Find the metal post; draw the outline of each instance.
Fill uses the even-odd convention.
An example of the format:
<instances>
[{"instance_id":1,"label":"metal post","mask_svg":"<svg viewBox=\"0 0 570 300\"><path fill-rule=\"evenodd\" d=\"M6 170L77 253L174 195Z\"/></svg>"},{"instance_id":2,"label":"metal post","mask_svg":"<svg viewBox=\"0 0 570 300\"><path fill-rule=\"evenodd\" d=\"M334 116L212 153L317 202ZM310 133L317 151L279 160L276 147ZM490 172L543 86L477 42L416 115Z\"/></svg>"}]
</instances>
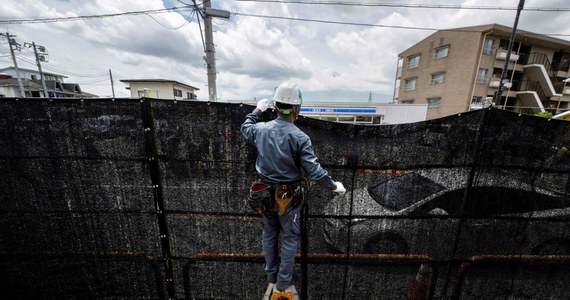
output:
<instances>
[{"instance_id":1,"label":"metal post","mask_svg":"<svg viewBox=\"0 0 570 300\"><path fill-rule=\"evenodd\" d=\"M112 95L113 99L115 97L114 86L112 74L111 69L109 69L110 81L111 81Z\"/></svg>"},{"instance_id":2,"label":"metal post","mask_svg":"<svg viewBox=\"0 0 570 300\"><path fill-rule=\"evenodd\" d=\"M36 61L40 75L40 77L45 98L49 98L48 92L45 81L44 75L41 67L40 58L38 54L35 42L32 42L32 44L36 60Z\"/></svg>"},{"instance_id":3,"label":"metal post","mask_svg":"<svg viewBox=\"0 0 570 300\"><path fill-rule=\"evenodd\" d=\"M501 97L504 86L504 81L507 75L508 67L509 62L516 33L517 25L521 10L523 9L525 0L520 0L518 6L516 16L511 35L509 42L508 50L506 55L505 62L500 80L498 89L495 95L495 106L498 107L501 103Z\"/></svg>"},{"instance_id":4,"label":"metal post","mask_svg":"<svg viewBox=\"0 0 570 300\"><path fill-rule=\"evenodd\" d=\"M21 97L26 97L25 92L20 74L15 55L14 51L13 46L17 44L13 38L12 40L13 35L11 36L7 31L6 35L9 44L10 50L16 73L20 91Z\"/></svg>"},{"instance_id":5,"label":"metal post","mask_svg":"<svg viewBox=\"0 0 570 300\"><path fill-rule=\"evenodd\" d=\"M217 100L216 77L215 47L213 42L212 23L212 17L206 14L204 17L205 43L206 43L206 55L205 59L206 61L208 81L208 87L209 101L214 102ZM203 4L204 10L208 10L211 6L211 1L204 1Z\"/></svg>"}]
</instances>

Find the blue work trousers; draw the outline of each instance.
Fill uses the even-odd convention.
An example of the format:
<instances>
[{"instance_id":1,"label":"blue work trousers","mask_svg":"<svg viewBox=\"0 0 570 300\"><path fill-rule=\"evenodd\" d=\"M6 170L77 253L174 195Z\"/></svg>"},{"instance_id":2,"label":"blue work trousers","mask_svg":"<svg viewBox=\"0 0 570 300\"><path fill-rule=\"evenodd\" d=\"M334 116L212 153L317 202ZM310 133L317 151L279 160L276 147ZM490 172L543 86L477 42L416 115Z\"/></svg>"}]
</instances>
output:
<instances>
[{"instance_id":1,"label":"blue work trousers","mask_svg":"<svg viewBox=\"0 0 570 300\"><path fill-rule=\"evenodd\" d=\"M268 282L275 282L277 289L284 290L289 286L294 284L295 277L295 255L300 245L301 225L301 212L302 204L295 207L289 205L283 215L278 216L276 204L273 211L266 211L262 213L263 234L262 235L263 249L265 260L265 270ZM281 241L281 252L279 256L279 238Z\"/></svg>"}]
</instances>

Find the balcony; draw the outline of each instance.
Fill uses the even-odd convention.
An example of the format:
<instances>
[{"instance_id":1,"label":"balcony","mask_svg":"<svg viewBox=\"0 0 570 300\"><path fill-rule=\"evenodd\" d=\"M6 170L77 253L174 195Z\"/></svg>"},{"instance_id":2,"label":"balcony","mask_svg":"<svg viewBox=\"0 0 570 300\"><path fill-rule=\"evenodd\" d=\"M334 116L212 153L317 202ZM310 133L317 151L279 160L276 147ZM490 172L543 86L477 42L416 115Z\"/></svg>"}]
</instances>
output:
<instances>
[{"instance_id":1,"label":"balcony","mask_svg":"<svg viewBox=\"0 0 570 300\"><path fill-rule=\"evenodd\" d=\"M492 79L489 83L489 87L494 88L498 88L500 83L500 80L498 79ZM508 89L512 87L512 83L507 80L505 80L504 83L504 88L506 88Z\"/></svg>"},{"instance_id":2,"label":"balcony","mask_svg":"<svg viewBox=\"0 0 570 300\"><path fill-rule=\"evenodd\" d=\"M507 51L505 50L498 50L496 55L496 59L503 60L505 60L507 55ZM511 53L509 60L510 61L516 61L519 59L519 55L517 54Z\"/></svg>"}]
</instances>

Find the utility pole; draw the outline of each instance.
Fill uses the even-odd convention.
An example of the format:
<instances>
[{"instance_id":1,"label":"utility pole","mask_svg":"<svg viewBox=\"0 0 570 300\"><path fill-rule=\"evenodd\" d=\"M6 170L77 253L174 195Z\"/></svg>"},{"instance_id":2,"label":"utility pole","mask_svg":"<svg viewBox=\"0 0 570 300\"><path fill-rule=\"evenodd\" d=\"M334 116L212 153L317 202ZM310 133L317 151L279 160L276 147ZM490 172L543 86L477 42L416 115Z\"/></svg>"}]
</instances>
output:
<instances>
[{"instance_id":1,"label":"utility pole","mask_svg":"<svg viewBox=\"0 0 570 300\"><path fill-rule=\"evenodd\" d=\"M20 74L15 55L14 50L14 45L18 51L19 50L21 49L20 45L16 43L16 41L12 38L16 36L14 35L10 35L7 31L5 35L7 39L10 49L11 56L13 61L16 73L20 91L21 97L26 97L25 92Z\"/></svg>"},{"instance_id":2,"label":"utility pole","mask_svg":"<svg viewBox=\"0 0 570 300\"><path fill-rule=\"evenodd\" d=\"M206 62L208 82L208 87L209 101L214 103L217 99L217 94L216 79L217 75L215 57L215 47L213 42L212 21L212 17L206 14L204 17L205 43L206 45ZM211 1L204 1L203 4L204 10L211 8Z\"/></svg>"},{"instance_id":3,"label":"utility pole","mask_svg":"<svg viewBox=\"0 0 570 300\"><path fill-rule=\"evenodd\" d=\"M109 69L110 81L111 81L112 95L113 99L115 96L114 86L113 79L111 69Z\"/></svg>"},{"instance_id":4,"label":"utility pole","mask_svg":"<svg viewBox=\"0 0 570 300\"><path fill-rule=\"evenodd\" d=\"M35 42L32 42L33 49L35 54L36 61L40 75L40 77L45 98L49 98L48 92L45 81L44 75L42 70L40 61L45 61L45 57L44 52L45 54L45 49L43 46L39 46L41 54L38 54L37 48L35 44Z\"/></svg>"},{"instance_id":5,"label":"utility pole","mask_svg":"<svg viewBox=\"0 0 570 300\"><path fill-rule=\"evenodd\" d=\"M206 54L205 59L207 68L209 101L213 102L217 101L217 95L216 80L217 74L215 58L215 48L213 40L212 23L212 17L216 17L220 18L229 19L230 17L230 12L228 11L216 9L211 9L211 1L203 1L203 13L204 14L200 13L204 20L205 42L205 50Z\"/></svg>"},{"instance_id":6,"label":"utility pole","mask_svg":"<svg viewBox=\"0 0 570 300\"><path fill-rule=\"evenodd\" d=\"M497 108L501 103L501 99L502 93L504 86L504 82L507 76L508 66L516 33L517 26L521 10L523 9L525 0L520 0L518 6L516 16L511 35L509 42L508 50L506 55L505 62L502 72L501 78L499 84L498 90L496 92L494 101Z\"/></svg>"}]
</instances>

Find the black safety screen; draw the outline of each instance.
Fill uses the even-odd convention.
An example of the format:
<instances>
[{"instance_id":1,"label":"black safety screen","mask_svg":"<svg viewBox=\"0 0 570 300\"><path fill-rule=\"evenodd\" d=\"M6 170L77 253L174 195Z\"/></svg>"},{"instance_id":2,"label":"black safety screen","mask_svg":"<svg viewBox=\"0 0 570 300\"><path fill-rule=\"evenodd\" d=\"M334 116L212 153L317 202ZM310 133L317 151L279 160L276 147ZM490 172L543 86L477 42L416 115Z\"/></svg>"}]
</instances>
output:
<instances>
[{"instance_id":1,"label":"black safety screen","mask_svg":"<svg viewBox=\"0 0 570 300\"><path fill-rule=\"evenodd\" d=\"M257 179L254 166L257 151L240 136L240 125L253 106L233 104L147 99L9 99L0 100L0 299L261 299L266 286L261 249L261 225L258 216L245 204L250 184ZM485 109L430 121L402 125L368 126L333 123L302 117L295 123L310 136L317 156L335 180L343 182L349 192L339 196L311 183L304 207L302 246L297 256L298 286L302 299L564 299L570 292L567 282L570 258L570 122L523 115L496 109ZM276 117L272 112L265 112L265 121Z\"/></svg>"}]
</instances>

